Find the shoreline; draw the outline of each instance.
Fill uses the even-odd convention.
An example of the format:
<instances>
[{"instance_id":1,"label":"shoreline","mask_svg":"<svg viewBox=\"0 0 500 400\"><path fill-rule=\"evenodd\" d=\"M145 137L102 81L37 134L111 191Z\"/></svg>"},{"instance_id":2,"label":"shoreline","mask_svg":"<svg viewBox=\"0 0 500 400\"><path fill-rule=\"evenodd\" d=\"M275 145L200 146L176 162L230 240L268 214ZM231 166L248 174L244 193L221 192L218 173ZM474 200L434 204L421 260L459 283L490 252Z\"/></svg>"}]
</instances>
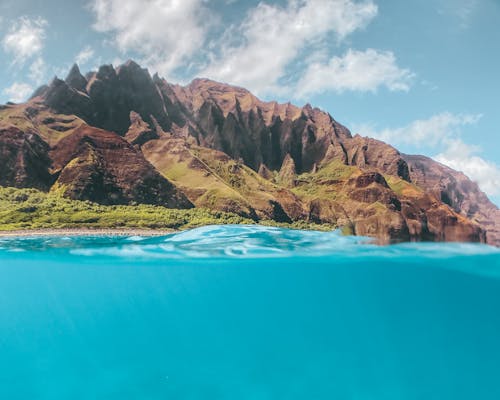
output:
<instances>
[{"instance_id":1,"label":"shoreline","mask_svg":"<svg viewBox=\"0 0 500 400\"><path fill-rule=\"evenodd\" d=\"M41 228L39 229L13 230L9 231L0 231L0 238L11 237L25 237L48 236L152 236L162 236L170 234L177 231L170 229L146 229L132 228L128 229L110 228Z\"/></svg>"}]
</instances>

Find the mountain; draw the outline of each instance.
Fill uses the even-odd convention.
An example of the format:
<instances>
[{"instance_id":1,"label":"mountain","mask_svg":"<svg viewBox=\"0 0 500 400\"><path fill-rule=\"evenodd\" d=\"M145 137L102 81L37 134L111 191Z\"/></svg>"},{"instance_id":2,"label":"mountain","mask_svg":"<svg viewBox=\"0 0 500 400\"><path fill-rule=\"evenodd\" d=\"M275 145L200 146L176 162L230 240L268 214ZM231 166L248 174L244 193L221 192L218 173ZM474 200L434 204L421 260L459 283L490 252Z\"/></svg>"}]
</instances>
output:
<instances>
[{"instance_id":1,"label":"mountain","mask_svg":"<svg viewBox=\"0 0 500 400\"><path fill-rule=\"evenodd\" d=\"M172 84L142 68L132 60L116 68L108 64L84 76L75 64L65 80L54 78L52 82L38 89L26 104L0 106L0 157L7 168L0 181L2 186L33 187L74 199L110 205L144 203L176 208L200 207L234 213L255 220L272 220L286 223L301 221L339 226L355 234L375 236L383 240L433 240L486 242L500 246L500 212L471 180L462 174L425 157L402 154L390 145L377 140L355 135L325 112L308 104L303 107L262 101L245 89L205 79L196 79L186 86Z\"/></svg>"}]
</instances>

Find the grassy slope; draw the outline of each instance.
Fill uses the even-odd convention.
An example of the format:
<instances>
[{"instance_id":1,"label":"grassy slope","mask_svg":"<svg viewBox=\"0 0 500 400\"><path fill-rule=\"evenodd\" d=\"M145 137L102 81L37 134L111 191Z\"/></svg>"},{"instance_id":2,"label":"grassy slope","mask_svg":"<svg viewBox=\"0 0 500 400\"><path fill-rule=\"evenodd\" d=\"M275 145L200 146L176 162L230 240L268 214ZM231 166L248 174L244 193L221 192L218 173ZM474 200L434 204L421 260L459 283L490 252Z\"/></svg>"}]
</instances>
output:
<instances>
[{"instance_id":1,"label":"grassy slope","mask_svg":"<svg viewBox=\"0 0 500 400\"><path fill-rule=\"evenodd\" d=\"M289 191L261 177L254 171L217 150L209 149L193 145L187 146L183 139L162 138L156 141L152 141L143 146L142 150L148 160L168 179L181 189L197 207L222 210L236 212L242 215L251 216L255 214L262 219L270 218L272 211L271 202L288 195L288 200L292 202ZM168 157L163 156L168 153Z\"/></svg>"},{"instance_id":2,"label":"grassy slope","mask_svg":"<svg viewBox=\"0 0 500 400\"><path fill-rule=\"evenodd\" d=\"M337 160L320 167L316 173L305 173L298 176L297 181L297 185L293 190L296 194L304 197L308 199L322 198L334 201L341 201L346 199L346 195L343 191L344 184L351 178L361 174L361 170L353 166L348 166Z\"/></svg>"},{"instance_id":3,"label":"grassy slope","mask_svg":"<svg viewBox=\"0 0 500 400\"><path fill-rule=\"evenodd\" d=\"M246 199L229 185L220 177L216 175L184 145L183 140L160 140L145 144L142 150L148 160L155 166L158 171L180 188L197 207L218 207L223 208L223 205L228 202L232 202L244 210L250 210L250 205ZM154 143L152 152L148 148ZM190 164L194 161L199 161L194 165ZM163 154L168 154L168 157L164 157Z\"/></svg>"},{"instance_id":4,"label":"grassy slope","mask_svg":"<svg viewBox=\"0 0 500 400\"><path fill-rule=\"evenodd\" d=\"M211 224L252 223L252 221L233 214L199 209L184 210L168 209L163 207L146 205L128 206L104 206L85 201L76 201L63 198L55 194L41 192L34 189L20 189L0 187L0 230L32 229L43 228L68 228L83 227L106 228L134 227L143 228L166 228L179 229Z\"/></svg>"},{"instance_id":5,"label":"grassy slope","mask_svg":"<svg viewBox=\"0 0 500 400\"><path fill-rule=\"evenodd\" d=\"M236 173L229 172L237 163L231 159L229 163L213 159L212 151L198 147L196 154L189 154L205 165L200 169L190 167L182 157L162 157L158 162L160 171L180 187L184 189L195 188L206 193L196 202L197 208L192 210L179 210L147 205L121 206L105 206L83 201L74 201L62 198L60 190L55 186L48 194L32 189L0 188L0 231L23 229L92 227L97 228L158 228L181 229L211 224L232 224L255 223L251 220L229 212L214 211L206 208L223 208L228 201L237 204L243 209L252 207L248 197L254 202L268 200L274 197L266 192L271 189L275 191L277 187L254 172L244 166ZM27 103L0 109L0 127L14 126L26 131L37 131L51 146L71 133L84 122L75 116L53 114L41 106L36 114L30 114ZM264 219L261 224L297 228L331 230L332 225L319 225L301 221L290 224L281 224Z\"/></svg>"},{"instance_id":6,"label":"grassy slope","mask_svg":"<svg viewBox=\"0 0 500 400\"><path fill-rule=\"evenodd\" d=\"M86 227L91 228L135 228L168 229L184 229L213 224L251 224L255 222L233 214L199 208L187 210L168 209L164 207L147 205L125 206L104 206L86 201L76 201L63 198L53 193L46 193L33 189L21 189L0 187L0 231L19 230L19 229L70 228ZM318 225L302 222L291 224L278 224L273 221L261 221L265 225L280 226L293 228L329 230L333 227L326 225Z\"/></svg>"},{"instance_id":7,"label":"grassy slope","mask_svg":"<svg viewBox=\"0 0 500 400\"><path fill-rule=\"evenodd\" d=\"M69 135L77 128L85 122L74 115L63 115L55 114L42 107L39 108L37 113L31 115L28 111L30 105L27 103L8 107L0 111L0 127L14 126L24 131L32 131L36 132L51 146L55 144L63 138Z\"/></svg>"}]
</instances>

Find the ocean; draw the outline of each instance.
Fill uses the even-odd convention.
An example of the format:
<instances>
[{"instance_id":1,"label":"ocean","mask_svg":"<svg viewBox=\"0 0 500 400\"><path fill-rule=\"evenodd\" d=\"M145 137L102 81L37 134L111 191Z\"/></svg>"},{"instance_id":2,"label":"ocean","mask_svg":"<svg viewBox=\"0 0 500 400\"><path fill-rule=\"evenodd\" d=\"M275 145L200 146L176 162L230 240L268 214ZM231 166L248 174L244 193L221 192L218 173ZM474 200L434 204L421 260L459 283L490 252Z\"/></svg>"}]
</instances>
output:
<instances>
[{"instance_id":1,"label":"ocean","mask_svg":"<svg viewBox=\"0 0 500 400\"><path fill-rule=\"evenodd\" d=\"M125 237L111 236L0 238L0 400L99 399L147 399L272 400L276 399L403 400L443 400L500 399L500 250L484 245L432 243L418 243L378 246L360 237L345 237L336 232L327 233L252 226L211 226L161 237Z\"/></svg>"}]
</instances>

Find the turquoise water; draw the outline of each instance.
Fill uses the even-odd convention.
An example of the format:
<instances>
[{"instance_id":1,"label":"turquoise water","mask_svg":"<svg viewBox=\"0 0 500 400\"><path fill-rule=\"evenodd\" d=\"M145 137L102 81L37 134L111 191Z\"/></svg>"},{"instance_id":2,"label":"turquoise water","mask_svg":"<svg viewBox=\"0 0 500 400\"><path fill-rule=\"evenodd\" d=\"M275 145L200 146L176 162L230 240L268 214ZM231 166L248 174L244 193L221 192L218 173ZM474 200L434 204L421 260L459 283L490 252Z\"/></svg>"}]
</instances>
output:
<instances>
[{"instance_id":1,"label":"turquoise water","mask_svg":"<svg viewBox=\"0 0 500 400\"><path fill-rule=\"evenodd\" d=\"M448 244L409 244L381 247L367 243L365 239L341 237L336 233L295 231L249 226L208 227L160 238L105 237L0 239L0 399L212 399L216 400L313 399L393 400L430 399L500 399L500 251L487 246Z\"/></svg>"}]
</instances>

